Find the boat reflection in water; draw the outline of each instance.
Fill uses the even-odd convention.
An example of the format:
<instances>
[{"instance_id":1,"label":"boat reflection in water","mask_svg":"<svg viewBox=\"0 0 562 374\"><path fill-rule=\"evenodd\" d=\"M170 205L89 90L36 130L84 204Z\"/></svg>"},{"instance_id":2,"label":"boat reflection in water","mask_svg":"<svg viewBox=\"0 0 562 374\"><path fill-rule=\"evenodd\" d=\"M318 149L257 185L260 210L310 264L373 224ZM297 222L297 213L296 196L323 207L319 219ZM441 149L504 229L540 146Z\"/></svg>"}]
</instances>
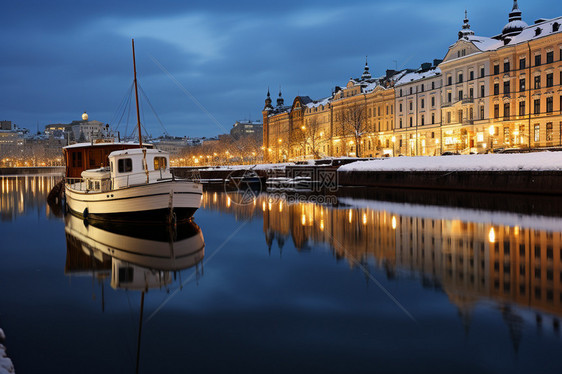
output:
<instances>
[{"instance_id":1,"label":"boat reflection in water","mask_svg":"<svg viewBox=\"0 0 562 374\"><path fill-rule=\"evenodd\" d=\"M71 214L65 214L65 226L67 250L65 270L65 274L90 274L100 281L102 293L102 311L105 307L104 292L104 280L111 276L111 288L141 292L140 312L137 344L136 373L139 369L145 293L152 289L168 288L176 278L177 273L195 266L199 275L199 267L204 257L205 244L201 229L192 221L184 222L174 226L164 225L100 223L91 224Z\"/></svg>"},{"instance_id":2,"label":"boat reflection in water","mask_svg":"<svg viewBox=\"0 0 562 374\"><path fill-rule=\"evenodd\" d=\"M469 323L473 311L480 302L493 301L511 330L517 331L523 321L559 334L562 311L562 217L479 210L339 197L337 205L325 205L303 202L290 203L277 195L262 194L246 205L233 204L234 199L225 194L205 192L202 207L233 214L237 220L263 220L264 236L269 252L276 244L280 251L289 240L298 251L307 251L321 244L328 245L336 260L346 260L350 267L368 271L379 269L390 279L418 279L422 286L444 292L451 303L457 307L463 323Z\"/></svg>"},{"instance_id":3,"label":"boat reflection in water","mask_svg":"<svg viewBox=\"0 0 562 374\"><path fill-rule=\"evenodd\" d=\"M66 223L67 257L66 270L67 274L88 271L104 274L111 270L111 287L117 288L146 291L151 288L167 286L171 281L173 273L196 266L203 260L205 247L203 235L200 228L193 222L187 222L177 225L176 229L171 231L169 226L163 225L123 224L90 224L71 214L66 214L65 219Z\"/></svg>"}]
</instances>

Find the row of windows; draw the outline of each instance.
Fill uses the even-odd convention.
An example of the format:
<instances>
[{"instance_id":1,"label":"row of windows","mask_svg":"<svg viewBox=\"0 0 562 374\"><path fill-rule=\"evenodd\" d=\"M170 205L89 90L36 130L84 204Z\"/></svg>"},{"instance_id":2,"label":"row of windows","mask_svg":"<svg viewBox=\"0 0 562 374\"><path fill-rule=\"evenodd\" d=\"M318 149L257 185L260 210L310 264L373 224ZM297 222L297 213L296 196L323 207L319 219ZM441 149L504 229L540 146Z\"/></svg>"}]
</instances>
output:
<instances>
[{"instance_id":1,"label":"row of windows","mask_svg":"<svg viewBox=\"0 0 562 374\"><path fill-rule=\"evenodd\" d=\"M545 97L546 107L545 113L554 113L554 97ZM537 115L541 113L541 99L533 99L533 114ZM503 108L503 117L509 117L514 114L512 114L510 109L511 107L510 103L504 103ZM522 116L526 115L526 101L519 101L519 110L518 115ZM494 118L500 118L500 104L494 104ZM562 96L560 96L560 110L562 110ZM483 117L480 119L484 119Z\"/></svg>"},{"instance_id":2,"label":"row of windows","mask_svg":"<svg viewBox=\"0 0 562 374\"><path fill-rule=\"evenodd\" d=\"M554 51L550 51L546 53L546 63L549 64L554 62ZM526 58L521 58L519 61L519 70L523 70L529 67L526 62ZM535 57L535 63L534 67L541 66L542 64L542 56L538 53ZM506 73L511 71L511 65L509 60L504 62L503 72ZM493 67L493 75L496 75L500 74L500 64L496 63ZM456 83L463 83L463 73L458 73ZM485 78L485 68L481 66L480 70L480 74L479 78ZM448 75L447 78L447 85L452 85L453 83L452 76ZM470 69L469 74L469 80L474 80L474 71ZM562 60L562 48L560 48L560 60Z\"/></svg>"}]
</instances>

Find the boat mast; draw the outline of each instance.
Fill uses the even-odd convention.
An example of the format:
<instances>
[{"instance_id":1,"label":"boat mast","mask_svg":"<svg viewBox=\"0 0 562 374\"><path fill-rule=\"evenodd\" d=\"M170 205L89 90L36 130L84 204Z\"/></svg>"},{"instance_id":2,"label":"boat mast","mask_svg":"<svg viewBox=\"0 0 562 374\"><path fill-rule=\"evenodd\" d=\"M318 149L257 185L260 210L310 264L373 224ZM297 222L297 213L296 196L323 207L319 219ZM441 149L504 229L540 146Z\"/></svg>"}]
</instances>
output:
<instances>
[{"instance_id":1,"label":"boat mast","mask_svg":"<svg viewBox=\"0 0 562 374\"><path fill-rule=\"evenodd\" d=\"M137 121L139 140L139 147L141 148L143 147L142 142L141 128L140 119L139 107L138 90L137 86L136 67L135 55L134 44L134 39L132 39L133 64L134 68L134 83L135 89L136 105Z\"/></svg>"}]
</instances>

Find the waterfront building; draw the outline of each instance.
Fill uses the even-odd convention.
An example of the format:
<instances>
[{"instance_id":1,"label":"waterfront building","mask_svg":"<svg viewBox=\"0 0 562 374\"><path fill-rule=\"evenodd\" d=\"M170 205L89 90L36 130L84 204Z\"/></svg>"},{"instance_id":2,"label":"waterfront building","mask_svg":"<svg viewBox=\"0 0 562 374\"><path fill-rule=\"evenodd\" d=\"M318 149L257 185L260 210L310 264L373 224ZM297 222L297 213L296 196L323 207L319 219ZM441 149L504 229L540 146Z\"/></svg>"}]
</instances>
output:
<instances>
[{"instance_id":1,"label":"waterfront building","mask_svg":"<svg viewBox=\"0 0 562 374\"><path fill-rule=\"evenodd\" d=\"M506 148L544 148L562 145L562 17L536 20L531 26L524 22L516 0L500 34L491 37L477 36L470 26L467 11L455 43L450 46L443 60L434 60L433 64L425 63L418 70L390 71L383 77L372 79L367 62L362 77L352 79L343 87L336 86L331 96L317 101L305 96L295 97L292 106L284 106L281 92L274 108L268 91L263 114L263 146L266 161L281 161L338 156L440 155L444 153L484 153Z\"/></svg>"},{"instance_id":2,"label":"waterfront building","mask_svg":"<svg viewBox=\"0 0 562 374\"><path fill-rule=\"evenodd\" d=\"M443 150L465 153L474 152L481 153L500 148L545 147L562 145L560 132L562 124L560 80L562 76L562 35L560 28L562 17L548 20L540 19L530 26L523 21L517 2L515 0L509 16L509 21L498 35L490 37L476 36L468 24L466 15L463 28L459 33L459 39L449 50L443 62L440 66L444 80L442 112Z\"/></svg>"},{"instance_id":3,"label":"waterfront building","mask_svg":"<svg viewBox=\"0 0 562 374\"><path fill-rule=\"evenodd\" d=\"M438 65L442 60L434 60L433 63L423 63L420 68L403 76L395 85L396 105L396 122L394 138L397 155L405 155L409 156L420 155L437 155L441 153L441 135L440 131L441 123L441 89L442 81L441 71Z\"/></svg>"},{"instance_id":4,"label":"waterfront building","mask_svg":"<svg viewBox=\"0 0 562 374\"><path fill-rule=\"evenodd\" d=\"M265 158L270 161L282 161L317 158L332 156L362 156L393 155L394 108L395 102L394 83L410 70L396 71L388 69L385 76L373 78L369 71L369 66L366 61L363 73L360 78L351 78L344 87L336 86L330 96L316 101L307 96L297 96L290 107L285 105L280 91L277 101L277 105L273 107L269 91L265 101L265 106L262 112L264 125L263 136Z\"/></svg>"},{"instance_id":5,"label":"waterfront building","mask_svg":"<svg viewBox=\"0 0 562 374\"><path fill-rule=\"evenodd\" d=\"M249 120L247 121L236 121L230 131L230 135L235 139L239 139L242 137L250 136L254 136L262 139L263 124L259 121L253 121Z\"/></svg>"},{"instance_id":6,"label":"waterfront building","mask_svg":"<svg viewBox=\"0 0 562 374\"><path fill-rule=\"evenodd\" d=\"M72 141L79 142L89 142L107 135L107 127L102 122L94 120L89 120L88 114L85 111L82 115L82 120L75 120L68 124L50 124L45 126L45 134L50 137L66 138L68 142Z\"/></svg>"}]
</instances>

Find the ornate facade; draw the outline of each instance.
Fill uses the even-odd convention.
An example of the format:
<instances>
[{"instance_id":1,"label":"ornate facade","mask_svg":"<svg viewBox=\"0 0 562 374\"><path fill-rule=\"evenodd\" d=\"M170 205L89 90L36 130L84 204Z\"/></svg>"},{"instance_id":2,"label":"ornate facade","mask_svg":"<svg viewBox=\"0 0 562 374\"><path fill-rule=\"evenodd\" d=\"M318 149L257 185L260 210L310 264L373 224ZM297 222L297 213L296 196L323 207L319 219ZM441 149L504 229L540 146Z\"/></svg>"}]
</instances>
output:
<instances>
[{"instance_id":1,"label":"ornate facade","mask_svg":"<svg viewBox=\"0 0 562 374\"><path fill-rule=\"evenodd\" d=\"M434 60L433 64L425 63L418 70L388 71L385 76L373 79L366 62L363 76L349 81L345 87L335 87L330 97L315 101L306 96L300 96L294 99L292 106L284 106L280 92L276 107L272 107L269 92L263 112L265 159L271 162L335 156L349 156L362 157L408 155L440 155L446 152L459 153L483 153L505 148L537 148L562 146L562 17L536 20L531 26L526 24L515 0L506 25L500 34L490 37L477 36L470 27L467 12L456 42L450 46L443 60Z\"/></svg>"}]
</instances>

